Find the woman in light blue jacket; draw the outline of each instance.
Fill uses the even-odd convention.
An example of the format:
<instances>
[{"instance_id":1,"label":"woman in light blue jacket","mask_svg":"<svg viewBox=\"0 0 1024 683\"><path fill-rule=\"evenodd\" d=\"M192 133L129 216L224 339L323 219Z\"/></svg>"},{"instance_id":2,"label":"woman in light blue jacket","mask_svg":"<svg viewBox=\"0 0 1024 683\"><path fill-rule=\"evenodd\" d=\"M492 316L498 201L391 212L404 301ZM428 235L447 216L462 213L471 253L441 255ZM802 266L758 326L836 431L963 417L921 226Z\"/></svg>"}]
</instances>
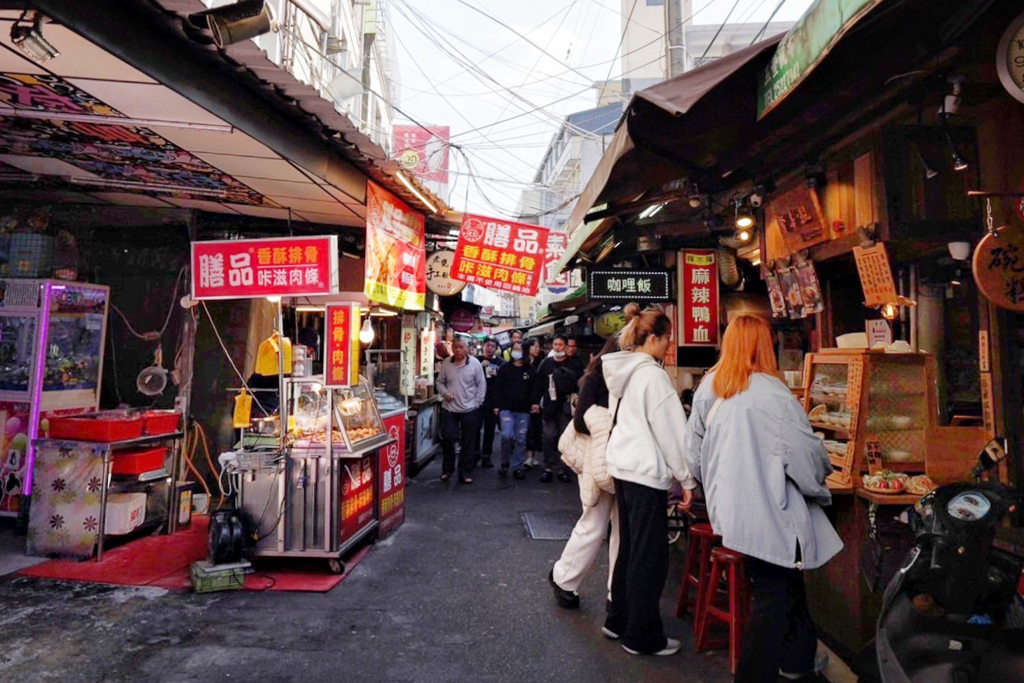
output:
<instances>
[{"instance_id":1,"label":"woman in light blue jacket","mask_svg":"<svg viewBox=\"0 0 1024 683\"><path fill-rule=\"evenodd\" d=\"M752 615L746 631L736 680L745 682L776 681L778 674L795 679L815 671L816 634L807 605L802 570L821 567L844 547L821 507L832 502L825 480L832 469L823 445L814 434L802 407L778 376L770 327L763 319L744 314L731 322L724 335L720 360L701 383L694 396L693 409L685 431L684 452L690 472L703 484L711 524L724 546L747 556L746 569L752 585Z\"/></svg>"}]
</instances>

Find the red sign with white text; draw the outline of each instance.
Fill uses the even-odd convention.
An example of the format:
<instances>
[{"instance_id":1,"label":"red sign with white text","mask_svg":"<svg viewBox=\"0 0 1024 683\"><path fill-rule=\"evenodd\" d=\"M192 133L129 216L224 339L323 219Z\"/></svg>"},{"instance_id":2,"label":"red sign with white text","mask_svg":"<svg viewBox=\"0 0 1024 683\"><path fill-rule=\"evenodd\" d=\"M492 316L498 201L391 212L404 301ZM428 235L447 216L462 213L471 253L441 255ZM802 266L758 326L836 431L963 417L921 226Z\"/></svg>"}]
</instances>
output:
<instances>
[{"instance_id":1,"label":"red sign with white text","mask_svg":"<svg viewBox=\"0 0 1024 683\"><path fill-rule=\"evenodd\" d=\"M717 255L714 250L683 250L680 254L678 271L679 275L679 342L679 346L694 346L717 347L719 343L720 318L719 301L719 285Z\"/></svg>"},{"instance_id":2,"label":"red sign with white text","mask_svg":"<svg viewBox=\"0 0 1024 683\"><path fill-rule=\"evenodd\" d=\"M344 542L356 535L374 520L374 496L375 492L372 456L367 456L358 460L342 460L341 528L340 541Z\"/></svg>"},{"instance_id":3,"label":"red sign with white text","mask_svg":"<svg viewBox=\"0 0 1024 683\"><path fill-rule=\"evenodd\" d=\"M192 284L192 298L198 300L256 298L270 296L312 296L330 294L337 291L338 257L337 236L321 236L317 237L205 241L193 242L191 262Z\"/></svg>"},{"instance_id":4,"label":"red sign with white text","mask_svg":"<svg viewBox=\"0 0 1024 683\"><path fill-rule=\"evenodd\" d=\"M426 283L425 218L391 193L372 182L367 181L367 220L364 293L372 301L408 310L422 311L425 307Z\"/></svg>"},{"instance_id":5,"label":"red sign with white text","mask_svg":"<svg viewBox=\"0 0 1024 683\"><path fill-rule=\"evenodd\" d=\"M333 388L343 388L358 384L360 308L358 304L328 304L325 313L326 327L324 364L325 368L325 386Z\"/></svg>"},{"instance_id":6,"label":"red sign with white text","mask_svg":"<svg viewBox=\"0 0 1024 683\"><path fill-rule=\"evenodd\" d=\"M461 226L456 253L451 270L453 278L490 289L510 292L528 296L535 296L542 282L548 242L548 230L538 226L473 215L465 214Z\"/></svg>"},{"instance_id":7,"label":"red sign with white text","mask_svg":"<svg viewBox=\"0 0 1024 683\"><path fill-rule=\"evenodd\" d=\"M380 448L378 452L378 471L377 494L379 503L378 522L378 534L381 539L405 520L404 496L405 482L405 413L402 412L383 419L384 429L393 442Z\"/></svg>"},{"instance_id":8,"label":"red sign with white text","mask_svg":"<svg viewBox=\"0 0 1024 683\"><path fill-rule=\"evenodd\" d=\"M449 181L449 145L450 129L446 126L426 126L402 124L396 124L393 129L395 157L404 169L424 181L447 185Z\"/></svg>"}]
</instances>

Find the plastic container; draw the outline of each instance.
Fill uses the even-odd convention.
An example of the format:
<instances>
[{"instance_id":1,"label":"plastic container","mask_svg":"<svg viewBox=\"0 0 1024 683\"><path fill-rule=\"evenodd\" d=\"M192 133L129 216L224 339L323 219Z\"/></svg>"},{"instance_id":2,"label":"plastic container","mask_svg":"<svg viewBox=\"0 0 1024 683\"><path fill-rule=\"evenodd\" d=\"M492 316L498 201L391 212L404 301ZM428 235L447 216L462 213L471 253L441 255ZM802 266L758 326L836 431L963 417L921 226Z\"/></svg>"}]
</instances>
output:
<instances>
[{"instance_id":1,"label":"plastic container","mask_svg":"<svg viewBox=\"0 0 1024 683\"><path fill-rule=\"evenodd\" d=\"M158 435L171 434L179 431L181 418L181 414L173 410L149 410L144 415L144 433L147 435Z\"/></svg>"},{"instance_id":2,"label":"plastic container","mask_svg":"<svg viewBox=\"0 0 1024 683\"><path fill-rule=\"evenodd\" d=\"M205 593L229 590L238 590L244 588L244 581L248 562L241 565L214 565L207 561L193 563L190 569L193 591L197 593Z\"/></svg>"},{"instance_id":3,"label":"plastic container","mask_svg":"<svg viewBox=\"0 0 1024 683\"><path fill-rule=\"evenodd\" d=\"M108 495L106 507L106 513L104 525L104 533L111 535L121 535L129 533L143 524L145 517L147 494L143 492L133 493L113 493Z\"/></svg>"},{"instance_id":4,"label":"plastic container","mask_svg":"<svg viewBox=\"0 0 1024 683\"><path fill-rule=\"evenodd\" d=\"M113 474L124 475L137 475L163 469L168 448L163 447L119 452L114 453L112 468Z\"/></svg>"},{"instance_id":5,"label":"plastic container","mask_svg":"<svg viewBox=\"0 0 1024 683\"><path fill-rule=\"evenodd\" d=\"M49 417L50 429L50 438L100 442L106 443L141 438L145 421L141 418L118 418L114 419L95 417L78 417Z\"/></svg>"}]
</instances>

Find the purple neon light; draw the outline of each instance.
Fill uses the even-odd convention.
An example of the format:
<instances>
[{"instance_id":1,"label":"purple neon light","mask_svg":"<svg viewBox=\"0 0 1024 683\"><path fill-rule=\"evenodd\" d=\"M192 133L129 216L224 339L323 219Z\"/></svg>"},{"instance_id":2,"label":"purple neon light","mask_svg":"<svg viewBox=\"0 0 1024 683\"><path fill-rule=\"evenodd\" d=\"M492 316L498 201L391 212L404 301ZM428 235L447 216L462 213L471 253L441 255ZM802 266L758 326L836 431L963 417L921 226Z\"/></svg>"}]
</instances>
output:
<instances>
[{"instance_id":1,"label":"purple neon light","mask_svg":"<svg viewBox=\"0 0 1024 683\"><path fill-rule=\"evenodd\" d=\"M43 289L43 302L42 313L39 327L37 331L38 347L34 377L34 388L30 406L28 444L26 451L26 474L22 490L22 495L29 496L32 490L35 450L34 442L38 438L41 407L41 396L43 389L46 353L50 318L51 300L51 284L47 282L42 285Z\"/></svg>"}]
</instances>

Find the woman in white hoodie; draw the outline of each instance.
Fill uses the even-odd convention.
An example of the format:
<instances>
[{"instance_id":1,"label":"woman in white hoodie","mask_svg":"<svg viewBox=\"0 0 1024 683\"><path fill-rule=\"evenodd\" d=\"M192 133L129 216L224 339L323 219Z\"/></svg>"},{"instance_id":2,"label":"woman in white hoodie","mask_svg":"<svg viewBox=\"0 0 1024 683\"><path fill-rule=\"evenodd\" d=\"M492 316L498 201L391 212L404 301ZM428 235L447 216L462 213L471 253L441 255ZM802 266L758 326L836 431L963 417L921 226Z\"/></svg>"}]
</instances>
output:
<instances>
[{"instance_id":1,"label":"woman in white hoodie","mask_svg":"<svg viewBox=\"0 0 1024 683\"><path fill-rule=\"evenodd\" d=\"M661 365L671 340L671 321L661 309L649 308L641 312L637 304L631 303L625 309L627 324L620 334L620 352L603 356L603 371L610 395L609 410L614 418L606 456L608 472L614 477L619 516L620 546L613 574L611 603L603 632L609 638L622 640L623 648L630 654L672 655L680 649L679 641L665 637L658 604L668 572L667 518L668 493L674 479L682 483L684 493L683 504L689 504L696 484L684 460L683 435L686 417L672 382Z\"/></svg>"}]
</instances>

